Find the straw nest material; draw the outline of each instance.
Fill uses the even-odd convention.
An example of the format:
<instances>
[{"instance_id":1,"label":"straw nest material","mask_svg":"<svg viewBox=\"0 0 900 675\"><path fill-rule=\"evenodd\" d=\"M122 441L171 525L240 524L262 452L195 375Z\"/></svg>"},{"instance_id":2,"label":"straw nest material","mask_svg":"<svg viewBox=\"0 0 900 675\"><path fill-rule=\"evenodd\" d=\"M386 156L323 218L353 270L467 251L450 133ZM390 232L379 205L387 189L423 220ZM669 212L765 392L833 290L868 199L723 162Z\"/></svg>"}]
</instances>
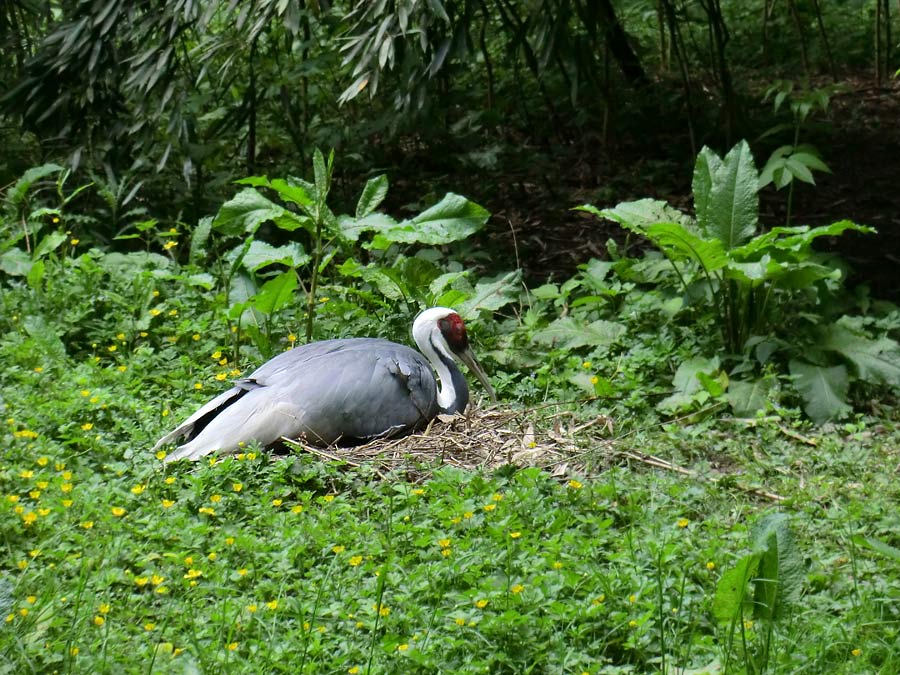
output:
<instances>
[{"instance_id":1,"label":"straw nest material","mask_svg":"<svg viewBox=\"0 0 900 675\"><path fill-rule=\"evenodd\" d=\"M584 475L588 466L603 464L604 449L611 449L612 421L603 415L585 423L579 423L570 411L559 411L556 405L521 410L473 408L465 415L439 415L424 431L399 438L378 439L359 446L321 448L285 439L295 452L308 452L327 460L340 462L353 466L367 465L380 473L401 470L423 478L439 467L449 465L468 470L492 470L505 465L524 467L536 466L549 471L554 476Z\"/></svg>"},{"instance_id":2,"label":"straw nest material","mask_svg":"<svg viewBox=\"0 0 900 675\"><path fill-rule=\"evenodd\" d=\"M675 473L690 479L717 485L723 478L730 487L762 499L779 502L785 498L758 485L747 485L737 477L718 472L700 471L680 466L667 459L644 452L616 438L612 419L601 414L585 422L561 405L550 404L541 407L518 410L473 407L466 415L439 416L422 432L395 439L379 439L360 446L320 448L287 439L283 439L294 452L306 452L328 461L333 461L356 467L368 466L384 479L388 473L404 472L406 479L419 481L427 479L435 469L448 465L468 470L493 470L503 466L538 467L561 479L596 475L614 464L636 462L654 469Z\"/></svg>"}]
</instances>

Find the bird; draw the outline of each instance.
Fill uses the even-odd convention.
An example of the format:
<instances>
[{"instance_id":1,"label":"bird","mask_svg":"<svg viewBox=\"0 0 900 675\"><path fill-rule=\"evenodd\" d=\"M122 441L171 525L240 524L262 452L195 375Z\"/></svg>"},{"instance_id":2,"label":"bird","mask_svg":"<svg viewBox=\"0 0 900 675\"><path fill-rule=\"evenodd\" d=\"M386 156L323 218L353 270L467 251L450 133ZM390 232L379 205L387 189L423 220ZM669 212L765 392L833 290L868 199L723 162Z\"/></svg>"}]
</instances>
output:
<instances>
[{"instance_id":1,"label":"bird","mask_svg":"<svg viewBox=\"0 0 900 675\"><path fill-rule=\"evenodd\" d=\"M353 445L380 438L397 437L423 428L438 414L464 413L469 401L469 388L455 361L463 362L484 387L493 403L497 398L486 375L469 346L465 324L457 312L444 306L423 310L414 321L411 334L421 353L407 346L379 338L359 337L311 342L276 355L246 377L233 382L234 386L206 403L154 446L153 452L182 438L184 442L162 459L165 464L181 459L197 460L212 453L230 454L252 443L269 447L284 438L301 440L313 446Z\"/></svg>"}]
</instances>

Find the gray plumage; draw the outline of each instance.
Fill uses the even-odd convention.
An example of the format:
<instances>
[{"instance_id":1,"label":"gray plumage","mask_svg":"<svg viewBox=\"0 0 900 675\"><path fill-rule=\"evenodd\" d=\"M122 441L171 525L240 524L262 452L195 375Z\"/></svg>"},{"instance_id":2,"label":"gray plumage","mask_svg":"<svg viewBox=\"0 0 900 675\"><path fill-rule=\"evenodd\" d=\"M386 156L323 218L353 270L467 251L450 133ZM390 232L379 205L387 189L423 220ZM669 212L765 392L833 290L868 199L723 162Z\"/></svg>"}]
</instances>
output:
<instances>
[{"instance_id":1,"label":"gray plumage","mask_svg":"<svg viewBox=\"0 0 900 675\"><path fill-rule=\"evenodd\" d=\"M187 441L164 459L168 462L183 458L196 459L213 452L229 453L252 441L268 447L283 438L298 439L314 445L347 444L406 433L423 428L438 412L463 412L468 402L468 387L452 359L461 357L485 383L493 399L493 392L469 350L461 320L452 310L436 308L423 313L414 326L414 337L429 359L409 347L382 339L362 338L328 340L300 346L272 358L247 377L236 381L233 387L207 403L174 430L159 440L153 450L184 437ZM452 315L462 336L461 345L447 342L441 331L448 331L446 318ZM439 391L431 365L437 369L442 383Z\"/></svg>"}]
</instances>

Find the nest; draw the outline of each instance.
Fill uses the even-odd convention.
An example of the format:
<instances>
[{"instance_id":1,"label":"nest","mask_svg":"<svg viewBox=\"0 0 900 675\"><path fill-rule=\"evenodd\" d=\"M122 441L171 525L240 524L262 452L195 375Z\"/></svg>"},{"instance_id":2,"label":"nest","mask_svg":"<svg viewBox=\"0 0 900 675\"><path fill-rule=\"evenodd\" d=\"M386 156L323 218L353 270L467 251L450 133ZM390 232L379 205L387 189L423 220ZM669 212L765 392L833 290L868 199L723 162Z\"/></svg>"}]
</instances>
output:
<instances>
[{"instance_id":1,"label":"nest","mask_svg":"<svg viewBox=\"0 0 900 675\"><path fill-rule=\"evenodd\" d=\"M560 479L594 476L615 463L635 463L678 474L688 479L715 484L724 478L730 487L760 499L780 502L785 498L760 486L745 484L734 476L705 471L701 472L680 466L668 460L625 445L615 438L613 419L601 414L584 423L570 410L560 410L560 404L549 404L542 407L517 410L490 408L472 408L467 415L438 415L424 431L398 438L378 439L358 446L321 448L283 438L295 452L306 452L324 459L356 467L371 467L383 480L391 473L403 472L409 480L424 481L438 468L448 465L471 471L492 471L504 466L537 467Z\"/></svg>"},{"instance_id":2,"label":"nest","mask_svg":"<svg viewBox=\"0 0 900 675\"><path fill-rule=\"evenodd\" d=\"M558 477L583 476L612 456L612 419L601 415L588 422L578 424L572 412L555 410L556 406L518 410L473 408L465 415L439 415L421 432L398 438L377 439L358 446L320 448L300 442L285 440L291 448L353 466L370 466L380 474L403 471L419 479L425 478L437 468L448 465L471 471L479 470L492 471L502 466L539 467Z\"/></svg>"}]
</instances>

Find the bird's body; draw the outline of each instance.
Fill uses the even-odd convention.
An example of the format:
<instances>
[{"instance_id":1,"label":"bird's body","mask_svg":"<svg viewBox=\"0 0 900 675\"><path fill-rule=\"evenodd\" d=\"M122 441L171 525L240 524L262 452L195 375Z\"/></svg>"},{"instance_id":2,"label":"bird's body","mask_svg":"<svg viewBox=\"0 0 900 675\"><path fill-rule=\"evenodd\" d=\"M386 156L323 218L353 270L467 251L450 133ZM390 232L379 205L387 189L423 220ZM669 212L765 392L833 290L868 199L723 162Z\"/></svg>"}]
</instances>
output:
<instances>
[{"instance_id":1,"label":"bird's body","mask_svg":"<svg viewBox=\"0 0 900 675\"><path fill-rule=\"evenodd\" d=\"M436 308L424 312L417 320L412 333L424 355L404 345L377 338L340 339L309 343L278 355L201 408L157 443L156 448L185 436L187 441L164 459L168 462L183 458L196 459L213 452L227 453L253 441L267 447L284 438L298 439L313 445L349 444L406 433L423 428L438 412L463 412L468 402L468 386L451 357L463 358L494 395L469 349L462 320L451 310ZM438 370L439 387L432 366Z\"/></svg>"}]
</instances>

